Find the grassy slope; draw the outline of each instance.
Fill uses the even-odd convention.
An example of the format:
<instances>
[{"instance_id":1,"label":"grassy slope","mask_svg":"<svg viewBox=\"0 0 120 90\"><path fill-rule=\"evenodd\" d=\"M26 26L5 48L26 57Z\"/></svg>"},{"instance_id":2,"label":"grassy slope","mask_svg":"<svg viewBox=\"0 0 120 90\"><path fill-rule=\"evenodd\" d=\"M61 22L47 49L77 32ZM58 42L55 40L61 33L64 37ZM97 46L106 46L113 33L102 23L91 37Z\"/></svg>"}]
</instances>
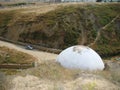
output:
<instances>
[{"instance_id":1,"label":"grassy slope","mask_svg":"<svg viewBox=\"0 0 120 90\"><path fill-rule=\"evenodd\" d=\"M5 11L7 12L2 11L0 12L2 17L0 17L0 22L1 20L0 27L0 32L1 36L14 40L19 40L19 41L31 43L40 45L48 47L63 49L70 46L78 44L83 44L88 45L92 43L95 39L97 36L98 31L102 29L101 28L107 24L120 13L120 10L119 3L114 3L112 4L81 4L65 6L59 6L59 8L53 11L50 11L46 13L41 14L29 13L24 14L20 13L22 10L18 11L18 10ZM101 31L101 35L99 39L92 48L96 49L102 56L103 54L107 55L115 53L120 52L120 35L119 37L120 29L120 20L119 18L104 30ZM16 34L12 33L15 32Z\"/></svg>"},{"instance_id":2,"label":"grassy slope","mask_svg":"<svg viewBox=\"0 0 120 90\"><path fill-rule=\"evenodd\" d=\"M0 64L7 64L5 63L12 64L10 63L15 64L25 64L33 62L34 58L33 57L29 55L15 50L4 47L0 47Z\"/></svg>"}]
</instances>

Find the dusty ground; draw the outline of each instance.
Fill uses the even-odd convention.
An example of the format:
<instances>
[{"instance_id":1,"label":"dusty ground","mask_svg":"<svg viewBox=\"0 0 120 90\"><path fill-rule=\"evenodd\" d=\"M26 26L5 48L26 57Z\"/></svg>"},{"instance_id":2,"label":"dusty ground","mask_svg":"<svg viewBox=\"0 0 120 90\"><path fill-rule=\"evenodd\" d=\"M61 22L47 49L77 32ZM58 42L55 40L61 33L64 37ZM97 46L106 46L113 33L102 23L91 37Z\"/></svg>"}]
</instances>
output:
<instances>
[{"instance_id":1,"label":"dusty ground","mask_svg":"<svg viewBox=\"0 0 120 90\"><path fill-rule=\"evenodd\" d=\"M118 87L113 84L110 82L100 77L90 74L86 74L77 79L72 81L60 82L54 83L56 82L52 82L48 80L43 80L37 77L30 75L26 75L25 77L19 76L18 76L12 80L13 85L14 83L14 88L10 90L118 90Z\"/></svg>"},{"instance_id":2,"label":"dusty ground","mask_svg":"<svg viewBox=\"0 0 120 90\"><path fill-rule=\"evenodd\" d=\"M111 75L108 71L100 72L89 72L69 70L62 67L57 63L55 62L55 58L58 56L55 54L40 51L32 50L27 50L20 46L9 43L2 41L0 41L0 46L4 46L24 52L34 56L38 61L39 65L37 67L28 69L26 70L21 70L21 72L15 75L5 77L8 84L4 84L6 88L4 89L7 90L120 90L119 83L117 85L111 78L110 80L112 73ZM119 73L118 76L114 76L118 81ZM119 68L119 64L118 66L115 68ZM113 72L113 74L117 74ZM47 61L46 62L46 63L43 62ZM105 78L104 76L105 74Z\"/></svg>"}]
</instances>

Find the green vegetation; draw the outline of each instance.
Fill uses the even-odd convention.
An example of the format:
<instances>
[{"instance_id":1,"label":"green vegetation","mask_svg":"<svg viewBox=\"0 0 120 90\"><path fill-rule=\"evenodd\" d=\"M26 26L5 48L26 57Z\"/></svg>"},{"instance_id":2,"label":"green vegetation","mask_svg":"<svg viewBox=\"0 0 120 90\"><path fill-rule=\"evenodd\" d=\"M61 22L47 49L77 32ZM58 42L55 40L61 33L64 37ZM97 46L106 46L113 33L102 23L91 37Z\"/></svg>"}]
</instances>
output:
<instances>
[{"instance_id":1,"label":"green vegetation","mask_svg":"<svg viewBox=\"0 0 120 90\"><path fill-rule=\"evenodd\" d=\"M8 12L0 12L0 28L4 27L8 25L11 19L13 19L13 16L14 12L12 11Z\"/></svg>"},{"instance_id":2,"label":"green vegetation","mask_svg":"<svg viewBox=\"0 0 120 90\"><path fill-rule=\"evenodd\" d=\"M22 71L15 69L0 69L0 73L4 73L6 75L16 75L18 73Z\"/></svg>"},{"instance_id":3,"label":"green vegetation","mask_svg":"<svg viewBox=\"0 0 120 90\"><path fill-rule=\"evenodd\" d=\"M107 55L120 52L120 36L120 32L119 28L120 17L116 20L109 26L104 30L100 29L113 20L116 16L120 14L120 10L119 3L112 3L110 4L94 4L80 5L78 4L74 5L62 6L55 10L46 13L34 15L29 13L23 14L17 14L19 18L13 19L13 15L12 11L5 12L0 14L0 35L10 39L12 40L16 40L17 39L18 41L41 45L53 48L63 49L73 45L80 44L91 45L89 44L93 43L97 36L99 30L101 30L101 35L99 39L95 44L96 45L90 46L97 51L102 55L107 54ZM17 33L14 37L10 35L14 35L12 34L11 34L13 30ZM22 8L21 10L16 12L17 13L22 11ZM12 24L9 23L13 22L12 23ZM10 25L10 26L7 25L11 24ZM8 32L9 29L9 34Z\"/></svg>"},{"instance_id":4,"label":"green vegetation","mask_svg":"<svg viewBox=\"0 0 120 90\"><path fill-rule=\"evenodd\" d=\"M1 31L0 29L0 35L3 36L7 33L8 30L7 29L10 22L13 18L14 16L14 11L10 11L9 13L9 11L7 12L2 11L1 13L0 11L0 27Z\"/></svg>"},{"instance_id":5,"label":"green vegetation","mask_svg":"<svg viewBox=\"0 0 120 90\"><path fill-rule=\"evenodd\" d=\"M21 3L9 4L6 6L19 6L26 5L28 3L22 2Z\"/></svg>"},{"instance_id":6,"label":"green vegetation","mask_svg":"<svg viewBox=\"0 0 120 90\"><path fill-rule=\"evenodd\" d=\"M0 4L0 7L2 7L2 4Z\"/></svg>"},{"instance_id":7,"label":"green vegetation","mask_svg":"<svg viewBox=\"0 0 120 90\"><path fill-rule=\"evenodd\" d=\"M116 21L108 26L107 29L101 31L101 35L99 39L96 44L97 48L95 49L98 50L99 53L103 55L108 55L109 56L111 54L115 54L120 53L120 36L117 34L120 34L119 25L118 26L117 22L120 22L120 21L119 17Z\"/></svg>"},{"instance_id":8,"label":"green vegetation","mask_svg":"<svg viewBox=\"0 0 120 90\"><path fill-rule=\"evenodd\" d=\"M35 5L35 3L33 2L11 2L13 3L8 2L6 3L0 3L0 8L1 6L6 7L14 7L27 5Z\"/></svg>"},{"instance_id":9,"label":"green vegetation","mask_svg":"<svg viewBox=\"0 0 120 90\"><path fill-rule=\"evenodd\" d=\"M83 90L95 90L96 85L97 86L95 82L94 81L89 83L88 83L84 85L83 86Z\"/></svg>"}]
</instances>

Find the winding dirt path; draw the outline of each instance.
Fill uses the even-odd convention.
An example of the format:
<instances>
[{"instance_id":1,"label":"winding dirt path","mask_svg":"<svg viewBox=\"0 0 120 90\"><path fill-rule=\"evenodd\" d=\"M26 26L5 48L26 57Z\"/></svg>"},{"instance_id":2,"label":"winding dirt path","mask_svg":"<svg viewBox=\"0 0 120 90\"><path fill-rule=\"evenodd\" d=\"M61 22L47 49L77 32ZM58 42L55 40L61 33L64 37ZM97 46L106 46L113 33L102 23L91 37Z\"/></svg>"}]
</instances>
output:
<instances>
[{"instance_id":1,"label":"winding dirt path","mask_svg":"<svg viewBox=\"0 0 120 90\"><path fill-rule=\"evenodd\" d=\"M48 60L55 60L57 56L57 54L50 53L41 51L33 50L28 50L24 48L26 47L22 46L21 46L9 43L4 41L0 41L0 46L5 46L9 48L17 50L31 55L37 59L39 64L40 63L43 61Z\"/></svg>"}]
</instances>

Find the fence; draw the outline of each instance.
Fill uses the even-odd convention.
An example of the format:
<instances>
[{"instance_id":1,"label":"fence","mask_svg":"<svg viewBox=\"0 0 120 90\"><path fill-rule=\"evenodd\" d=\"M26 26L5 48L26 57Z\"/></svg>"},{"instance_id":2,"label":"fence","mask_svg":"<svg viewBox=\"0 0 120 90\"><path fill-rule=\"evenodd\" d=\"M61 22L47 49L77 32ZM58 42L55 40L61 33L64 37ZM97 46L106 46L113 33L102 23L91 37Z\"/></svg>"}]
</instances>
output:
<instances>
[{"instance_id":1,"label":"fence","mask_svg":"<svg viewBox=\"0 0 120 90\"><path fill-rule=\"evenodd\" d=\"M27 69L28 68L35 67L35 64L33 63L29 64L0 64L0 69Z\"/></svg>"}]
</instances>

